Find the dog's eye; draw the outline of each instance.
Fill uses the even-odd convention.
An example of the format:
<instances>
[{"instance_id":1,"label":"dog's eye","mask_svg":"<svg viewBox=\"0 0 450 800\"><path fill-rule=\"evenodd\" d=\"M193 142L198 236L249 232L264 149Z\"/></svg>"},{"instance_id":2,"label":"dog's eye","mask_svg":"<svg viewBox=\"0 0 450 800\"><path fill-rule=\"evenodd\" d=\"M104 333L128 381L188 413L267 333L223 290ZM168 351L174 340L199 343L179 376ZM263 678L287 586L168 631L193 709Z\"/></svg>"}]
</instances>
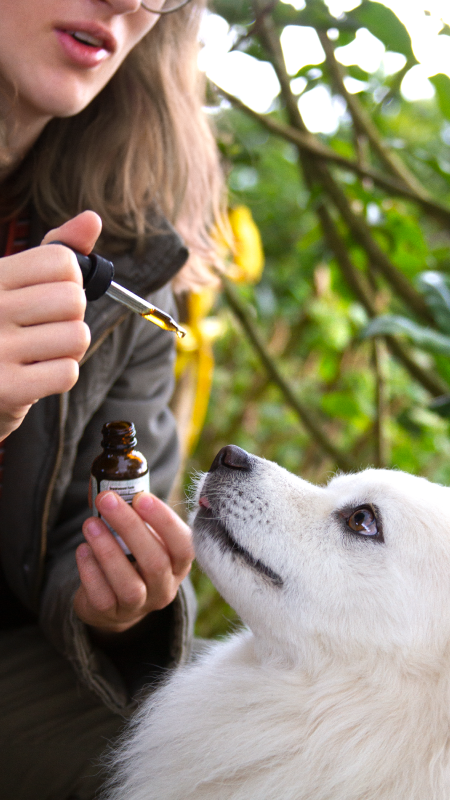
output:
<instances>
[{"instance_id":1,"label":"dog's eye","mask_svg":"<svg viewBox=\"0 0 450 800\"><path fill-rule=\"evenodd\" d=\"M376 534L377 530L375 515L371 509L367 508L359 508L348 518L347 523L353 531L363 533L367 535L372 535Z\"/></svg>"},{"instance_id":2,"label":"dog's eye","mask_svg":"<svg viewBox=\"0 0 450 800\"><path fill-rule=\"evenodd\" d=\"M383 541L382 531L379 528L376 516L372 508L368 506L363 506L354 510L352 514L346 519L346 522L351 531L363 536Z\"/></svg>"}]
</instances>

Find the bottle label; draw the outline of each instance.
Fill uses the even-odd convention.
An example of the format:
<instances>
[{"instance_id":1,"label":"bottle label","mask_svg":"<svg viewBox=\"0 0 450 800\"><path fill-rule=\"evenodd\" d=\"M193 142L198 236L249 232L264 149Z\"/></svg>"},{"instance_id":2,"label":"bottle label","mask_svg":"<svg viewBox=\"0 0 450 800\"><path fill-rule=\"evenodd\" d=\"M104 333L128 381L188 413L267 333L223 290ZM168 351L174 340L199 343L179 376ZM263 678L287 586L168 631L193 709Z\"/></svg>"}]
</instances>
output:
<instances>
[{"instance_id":1,"label":"bottle label","mask_svg":"<svg viewBox=\"0 0 450 800\"><path fill-rule=\"evenodd\" d=\"M150 491L149 471L143 475L132 479L124 480L101 480L99 486L95 477L90 475L92 507L92 515L101 518L116 538L122 548L127 555L131 555L130 550L122 539L108 523L99 513L95 505L95 498L101 491L112 490L118 494L130 505L134 495L143 491Z\"/></svg>"}]
</instances>

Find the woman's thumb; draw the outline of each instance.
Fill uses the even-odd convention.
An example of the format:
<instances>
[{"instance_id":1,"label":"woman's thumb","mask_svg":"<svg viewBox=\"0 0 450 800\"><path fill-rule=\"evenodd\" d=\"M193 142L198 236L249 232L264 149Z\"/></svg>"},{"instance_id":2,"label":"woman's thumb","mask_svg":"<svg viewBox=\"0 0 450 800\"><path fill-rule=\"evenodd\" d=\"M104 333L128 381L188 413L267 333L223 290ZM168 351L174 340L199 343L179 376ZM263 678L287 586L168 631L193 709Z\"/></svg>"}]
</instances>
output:
<instances>
[{"instance_id":1,"label":"woman's thumb","mask_svg":"<svg viewBox=\"0 0 450 800\"><path fill-rule=\"evenodd\" d=\"M101 218L93 211L87 210L74 217L59 227L49 231L43 239L41 244L45 245L53 241L57 240L86 255L92 251L101 232L102 226Z\"/></svg>"}]
</instances>

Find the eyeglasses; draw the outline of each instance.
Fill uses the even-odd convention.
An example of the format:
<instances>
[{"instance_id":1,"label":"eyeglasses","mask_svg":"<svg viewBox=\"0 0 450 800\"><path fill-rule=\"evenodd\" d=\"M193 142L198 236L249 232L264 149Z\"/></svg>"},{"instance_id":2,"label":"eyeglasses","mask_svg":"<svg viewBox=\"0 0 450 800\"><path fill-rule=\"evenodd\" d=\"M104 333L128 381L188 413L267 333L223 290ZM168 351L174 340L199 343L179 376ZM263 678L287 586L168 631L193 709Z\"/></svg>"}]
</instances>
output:
<instances>
[{"instance_id":1,"label":"eyeglasses","mask_svg":"<svg viewBox=\"0 0 450 800\"><path fill-rule=\"evenodd\" d=\"M161 3L159 8L155 7L158 5L158 0L154 0L148 5L141 2L141 7L149 12L162 15L171 13L180 9L186 6L192 0L164 0L166 1Z\"/></svg>"}]
</instances>

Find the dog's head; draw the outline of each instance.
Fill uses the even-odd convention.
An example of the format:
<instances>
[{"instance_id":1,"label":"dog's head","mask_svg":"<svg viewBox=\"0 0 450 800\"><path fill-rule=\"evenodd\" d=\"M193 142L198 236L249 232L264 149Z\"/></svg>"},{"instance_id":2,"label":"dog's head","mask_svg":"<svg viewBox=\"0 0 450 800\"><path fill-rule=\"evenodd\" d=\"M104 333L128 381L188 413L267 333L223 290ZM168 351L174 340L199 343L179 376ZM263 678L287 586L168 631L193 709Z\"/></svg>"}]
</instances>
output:
<instances>
[{"instance_id":1,"label":"dog's head","mask_svg":"<svg viewBox=\"0 0 450 800\"><path fill-rule=\"evenodd\" d=\"M193 529L198 560L227 601L233 606L256 635L291 658L306 658L311 648L353 659L381 650L408 660L444 657L450 640L450 489L398 471L368 469L362 473L336 476L325 488L312 485L271 462L251 455L231 444L220 451L207 474L198 482Z\"/></svg>"}]
</instances>

